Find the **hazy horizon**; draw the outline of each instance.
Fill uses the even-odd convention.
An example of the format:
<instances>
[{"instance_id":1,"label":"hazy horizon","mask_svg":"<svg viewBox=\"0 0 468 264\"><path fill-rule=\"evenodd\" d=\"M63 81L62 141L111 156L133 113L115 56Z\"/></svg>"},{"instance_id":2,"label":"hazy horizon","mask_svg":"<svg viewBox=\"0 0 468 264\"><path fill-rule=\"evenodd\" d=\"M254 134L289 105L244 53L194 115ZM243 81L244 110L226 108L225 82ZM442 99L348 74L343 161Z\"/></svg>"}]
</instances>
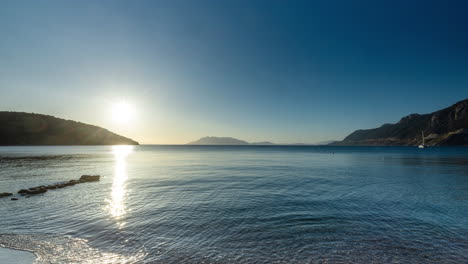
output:
<instances>
[{"instance_id":1,"label":"hazy horizon","mask_svg":"<svg viewBox=\"0 0 468 264\"><path fill-rule=\"evenodd\" d=\"M35 112L96 125L146 144L184 144L206 136L232 137L250 142L263 141L286 144L339 140L357 129L377 127L385 123L393 123L411 113L425 114L445 108L468 97L468 35L467 3L460 1L445 3L437 1L366 1L357 3L346 1L185 1L37 1L3 1L0 11L0 93L0 111Z\"/></svg>"}]
</instances>

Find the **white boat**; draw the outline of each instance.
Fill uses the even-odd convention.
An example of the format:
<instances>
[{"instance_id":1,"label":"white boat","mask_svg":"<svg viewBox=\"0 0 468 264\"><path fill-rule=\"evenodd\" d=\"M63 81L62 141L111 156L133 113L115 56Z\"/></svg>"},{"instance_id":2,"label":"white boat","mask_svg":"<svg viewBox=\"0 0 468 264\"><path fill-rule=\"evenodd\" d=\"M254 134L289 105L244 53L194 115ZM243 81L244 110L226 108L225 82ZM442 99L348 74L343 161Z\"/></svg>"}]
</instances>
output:
<instances>
[{"instance_id":1,"label":"white boat","mask_svg":"<svg viewBox=\"0 0 468 264\"><path fill-rule=\"evenodd\" d=\"M426 148L429 146L425 145L425 140L424 133L422 130L422 144L419 145L418 148Z\"/></svg>"}]
</instances>

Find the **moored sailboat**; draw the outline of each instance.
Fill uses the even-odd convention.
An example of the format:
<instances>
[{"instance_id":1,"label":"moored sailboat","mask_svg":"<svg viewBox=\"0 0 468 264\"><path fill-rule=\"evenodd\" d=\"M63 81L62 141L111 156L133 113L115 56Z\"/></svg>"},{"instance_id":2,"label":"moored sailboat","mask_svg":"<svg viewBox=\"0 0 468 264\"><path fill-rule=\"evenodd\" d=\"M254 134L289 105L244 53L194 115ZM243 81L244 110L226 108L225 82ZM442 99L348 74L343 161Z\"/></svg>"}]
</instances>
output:
<instances>
[{"instance_id":1,"label":"moored sailboat","mask_svg":"<svg viewBox=\"0 0 468 264\"><path fill-rule=\"evenodd\" d=\"M425 145L425 142L424 131L422 131L422 144L419 145L418 148L426 148L429 146Z\"/></svg>"}]
</instances>

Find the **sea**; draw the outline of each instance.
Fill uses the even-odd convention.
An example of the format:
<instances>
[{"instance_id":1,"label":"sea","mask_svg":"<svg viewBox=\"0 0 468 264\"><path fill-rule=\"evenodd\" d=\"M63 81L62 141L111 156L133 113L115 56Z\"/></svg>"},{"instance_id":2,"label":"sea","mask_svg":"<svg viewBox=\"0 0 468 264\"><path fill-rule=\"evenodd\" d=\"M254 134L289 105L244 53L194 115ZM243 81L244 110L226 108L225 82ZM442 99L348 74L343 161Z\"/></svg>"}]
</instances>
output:
<instances>
[{"instance_id":1,"label":"sea","mask_svg":"<svg viewBox=\"0 0 468 264\"><path fill-rule=\"evenodd\" d=\"M0 147L0 192L13 192L15 196L0 198L0 246L34 252L38 263L338 263L468 263L468 147L435 147L424 149L412 147L279 146L192 146L142 145L138 146L90 146ZM101 175L101 181L79 184L28 197L16 194L20 189L78 179L82 175Z\"/></svg>"}]
</instances>

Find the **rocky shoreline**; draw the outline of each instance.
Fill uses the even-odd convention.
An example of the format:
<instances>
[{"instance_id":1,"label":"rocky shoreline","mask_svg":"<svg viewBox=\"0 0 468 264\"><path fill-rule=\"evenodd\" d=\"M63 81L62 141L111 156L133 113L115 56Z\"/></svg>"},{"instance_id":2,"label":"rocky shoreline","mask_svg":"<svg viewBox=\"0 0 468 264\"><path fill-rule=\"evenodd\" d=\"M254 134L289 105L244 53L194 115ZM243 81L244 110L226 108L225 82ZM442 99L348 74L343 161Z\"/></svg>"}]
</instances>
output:
<instances>
[{"instance_id":1,"label":"rocky shoreline","mask_svg":"<svg viewBox=\"0 0 468 264\"><path fill-rule=\"evenodd\" d=\"M67 182L53 184L51 185L43 185L19 190L18 193L19 194L23 196L29 197L33 195L44 193L52 189L57 189L75 185L78 184L89 182L93 182L101 180L100 179L100 175L83 175L77 180L71 180ZM4 192L6 193L0 193L0 198L3 197L13 196L13 193ZM13 200L18 200L18 198L14 197L10 199Z\"/></svg>"},{"instance_id":2,"label":"rocky shoreline","mask_svg":"<svg viewBox=\"0 0 468 264\"><path fill-rule=\"evenodd\" d=\"M402 118L397 124L385 124L380 127L372 129L363 129L357 130L350 134L342 141L333 142L329 145L352 146L419 146L423 141L423 133L425 136L425 144L429 146L468 146L468 98L447 108L428 114L412 114Z\"/></svg>"}]
</instances>

